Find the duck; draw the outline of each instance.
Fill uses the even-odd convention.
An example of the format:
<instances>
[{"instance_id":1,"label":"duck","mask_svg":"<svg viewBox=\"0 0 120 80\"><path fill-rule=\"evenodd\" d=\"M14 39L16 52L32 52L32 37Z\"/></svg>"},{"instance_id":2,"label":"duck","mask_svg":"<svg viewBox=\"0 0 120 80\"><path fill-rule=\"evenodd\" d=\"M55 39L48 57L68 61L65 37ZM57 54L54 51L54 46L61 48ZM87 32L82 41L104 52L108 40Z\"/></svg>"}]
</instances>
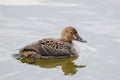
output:
<instances>
[{"instance_id":1,"label":"duck","mask_svg":"<svg viewBox=\"0 0 120 80\"><path fill-rule=\"evenodd\" d=\"M87 41L82 39L75 28L72 26L68 26L66 27L62 30L60 38L44 38L28 45L19 50L19 54L21 57L28 58L32 58L47 59L58 59L63 58L76 56L78 54L76 54L77 52L73 46L73 40L79 41L80 42L87 43Z\"/></svg>"}]
</instances>

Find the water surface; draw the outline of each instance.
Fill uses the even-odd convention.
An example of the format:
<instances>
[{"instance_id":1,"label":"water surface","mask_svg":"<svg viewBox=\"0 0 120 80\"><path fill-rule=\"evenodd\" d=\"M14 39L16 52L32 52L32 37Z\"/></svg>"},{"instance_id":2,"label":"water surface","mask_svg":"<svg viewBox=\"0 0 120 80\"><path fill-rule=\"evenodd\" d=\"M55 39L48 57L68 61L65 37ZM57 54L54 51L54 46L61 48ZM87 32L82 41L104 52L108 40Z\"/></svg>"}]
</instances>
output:
<instances>
[{"instance_id":1,"label":"water surface","mask_svg":"<svg viewBox=\"0 0 120 80\"><path fill-rule=\"evenodd\" d=\"M120 22L120 1L118 0L76 0L72 1L62 0L43 0L45 1L39 0L20 0L19 2L14 0L9 1L5 0L0 2L0 57L0 80L36 80L73 80L120 80L120 62L119 64L120 58ZM58 60L46 60L48 61L42 60L37 60L38 63L32 64L27 64L26 61L30 62L28 61L30 60L23 60L24 64L20 61L11 56L19 51L17 50L19 49L30 43L46 37L52 37L57 36L59 37L61 31L66 25L71 25L75 27L78 31L82 38L88 41L88 43L86 44L75 42L76 46L78 46L80 49L79 57L77 58L66 59Z\"/></svg>"}]
</instances>

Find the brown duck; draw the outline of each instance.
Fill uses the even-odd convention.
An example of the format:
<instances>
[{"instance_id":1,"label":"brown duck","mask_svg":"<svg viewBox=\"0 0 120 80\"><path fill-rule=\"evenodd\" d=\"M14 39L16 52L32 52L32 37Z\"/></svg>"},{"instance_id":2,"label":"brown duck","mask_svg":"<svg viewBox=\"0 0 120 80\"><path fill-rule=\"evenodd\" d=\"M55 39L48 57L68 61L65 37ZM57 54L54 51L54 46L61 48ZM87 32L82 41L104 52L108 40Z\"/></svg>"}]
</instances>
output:
<instances>
[{"instance_id":1,"label":"brown duck","mask_svg":"<svg viewBox=\"0 0 120 80\"><path fill-rule=\"evenodd\" d=\"M77 56L76 51L73 46L72 40L76 40L81 42L85 42L85 43L88 41L83 40L79 35L77 31L74 27L70 26L66 27L65 27L62 32L61 34L61 38L60 39L52 38L47 38L40 40L39 41L28 45L23 48L19 51L19 55L22 57L27 57L36 58L49 59L53 59L62 58L76 56L76 54Z\"/></svg>"}]
</instances>

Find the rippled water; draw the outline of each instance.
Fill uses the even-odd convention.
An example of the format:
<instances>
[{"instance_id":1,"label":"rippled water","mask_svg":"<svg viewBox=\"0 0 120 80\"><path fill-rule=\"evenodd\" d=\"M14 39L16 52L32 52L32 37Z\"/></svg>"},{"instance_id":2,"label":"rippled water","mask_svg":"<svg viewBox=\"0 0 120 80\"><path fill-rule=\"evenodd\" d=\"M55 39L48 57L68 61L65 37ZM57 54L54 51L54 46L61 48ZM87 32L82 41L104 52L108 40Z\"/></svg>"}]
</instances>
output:
<instances>
[{"instance_id":1,"label":"rippled water","mask_svg":"<svg viewBox=\"0 0 120 80\"><path fill-rule=\"evenodd\" d=\"M120 62L119 64L120 58L120 14L120 1L118 0L76 0L72 1L62 0L20 0L21 1L13 0L3 0L5 1L0 1L0 80L120 80ZM79 33L83 38L84 39L88 41L88 43L86 44L75 42L76 46L80 47L80 56L77 58L69 58L57 60L37 60L37 62L33 64L28 64L30 60L25 59L20 61L14 58L12 55L18 52L18 48L19 49L26 45L30 43L46 37L54 37L59 36L62 29L67 25L71 25L75 27L79 32Z\"/></svg>"}]
</instances>

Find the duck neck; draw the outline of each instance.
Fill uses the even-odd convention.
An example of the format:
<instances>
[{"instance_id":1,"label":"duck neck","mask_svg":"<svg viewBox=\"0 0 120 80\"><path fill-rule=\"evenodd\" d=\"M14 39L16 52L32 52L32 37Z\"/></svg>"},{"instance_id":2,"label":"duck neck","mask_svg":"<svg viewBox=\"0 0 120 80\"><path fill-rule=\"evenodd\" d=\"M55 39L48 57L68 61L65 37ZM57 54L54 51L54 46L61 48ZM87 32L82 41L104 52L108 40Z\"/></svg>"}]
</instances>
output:
<instances>
[{"instance_id":1,"label":"duck neck","mask_svg":"<svg viewBox=\"0 0 120 80\"><path fill-rule=\"evenodd\" d=\"M61 40L68 43L72 43L72 40L70 40L65 37L62 37L61 35Z\"/></svg>"}]
</instances>

